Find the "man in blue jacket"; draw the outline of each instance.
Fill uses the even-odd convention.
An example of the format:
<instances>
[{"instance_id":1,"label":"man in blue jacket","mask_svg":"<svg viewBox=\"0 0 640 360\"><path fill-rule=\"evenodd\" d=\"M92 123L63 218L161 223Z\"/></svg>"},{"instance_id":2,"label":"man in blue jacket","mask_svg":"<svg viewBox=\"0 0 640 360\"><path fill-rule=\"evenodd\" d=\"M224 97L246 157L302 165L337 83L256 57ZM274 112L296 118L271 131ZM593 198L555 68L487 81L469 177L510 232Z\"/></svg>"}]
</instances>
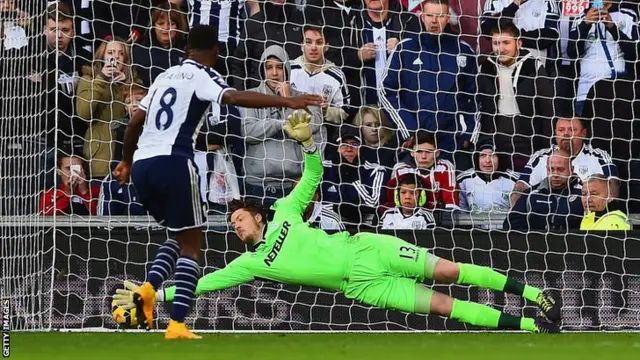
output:
<instances>
[{"instance_id":1,"label":"man in blue jacket","mask_svg":"<svg viewBox=\"0 0 640 360\"><path fill-rule=\"evenodd\" d=\"M584 210L581 199L582 187L578 178L574 176L569 153L561 149L557 149L549 157L547 161L547 169L548 177L528 193L520 197L509 213L504 223L504 230L556 230L579 229L581 220Z\"/></svg>"},{"instance_id":2,"label":"man in blue jacket","mask_svg":"<svg viewBox=\"0 0 640 360\"><path fill-rule=\"evenodd\" d=\"M476 127L476 106L474 101L477 67L474 52L467 44L449 31L449 9L448 0L425 0L422 4L421 18L423 29L421 33L401 41L389 57L387 70L383 76L383 85L379 90L379 98L382 105L397 126L400 141L408 140L410 132L421 128L436 133L438 145L444 157L451 159L453 151L468 148L473 133Z\"/></svg>"}]
</instances>

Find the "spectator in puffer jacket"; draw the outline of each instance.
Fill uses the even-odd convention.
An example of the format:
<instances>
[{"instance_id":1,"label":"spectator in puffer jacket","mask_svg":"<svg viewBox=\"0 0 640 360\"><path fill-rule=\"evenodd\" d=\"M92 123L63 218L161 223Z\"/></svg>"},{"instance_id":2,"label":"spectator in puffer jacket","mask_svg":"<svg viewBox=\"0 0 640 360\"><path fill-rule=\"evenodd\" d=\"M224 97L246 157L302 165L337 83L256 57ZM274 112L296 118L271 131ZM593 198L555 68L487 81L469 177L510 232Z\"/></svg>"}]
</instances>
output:
<instances>
[{"instance_id":1,"label":"spectator in puffer jacket","mask_svg":"<svg viewBox=\"0 0 640 360\"><path fill-rule=\"evenodd\" d=\"M573 171L569 153L561 149L557 149L548 157L547 168L548 177L529 192L520 197L508 215L502 228L507 229L524 231L535 230L541 231L578 229L584 213L582 201L582 185L577 177L572 176Z\"/></svg>"},{"instance_id":2,"label":"spectator in puffer jacket","mask_svg":"<svg viewBox=\"0 0 640 360\"><path fill-rule=\"evenodd\" d=\"M295 140L289 138L283 130L287 117L293 113L293 109L283 108L248 109L242 108L243 121L241 132L246 144L246 152L244 161L245 179L245 195L258 198L267 209L277 200L285 196L292 190L294 182L302 173L303 156L301 148ZM258 87L250 90L259 93L286 97L299 95L299 91L293 90L288 82L290 78L290 61L284 49L280 46L272 45L265 50L261 58L260 76L263 80ZM308 107L312 114L312 128L314 141L322 147L325 137L321 127L323 119L321 110L317 107Z\"/></svg>"}]
</instances>

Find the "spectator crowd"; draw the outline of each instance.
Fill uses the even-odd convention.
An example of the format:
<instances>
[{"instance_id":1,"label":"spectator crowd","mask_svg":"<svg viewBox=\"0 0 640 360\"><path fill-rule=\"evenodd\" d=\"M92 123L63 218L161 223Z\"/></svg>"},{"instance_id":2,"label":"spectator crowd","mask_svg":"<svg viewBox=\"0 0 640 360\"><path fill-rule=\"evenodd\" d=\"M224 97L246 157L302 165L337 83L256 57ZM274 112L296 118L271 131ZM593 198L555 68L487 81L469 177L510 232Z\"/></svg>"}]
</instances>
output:
<instances>
[{"instance_id":1,"label":"spectator crowd","mask_svg":"<svg viewBox=\"0 0 640 360\"><path fill-rule=\"evenodd\" d=\"M4 206L0 212L11 214L145 215L145 211L136 201L135 184L119 185L110 174L121 157L124 128L157 75L184 60L189 27L205 23L218 27L219 58L215 68L233 88L286 97L309 92L326 98L322 107L310 107L314 140L321 145L325 169L323 181L305 217L325 230L351 226L417 230L445 226L459 213L498 213L506 216L499 228L521 231L629 229L628 213L640 212L640 161L640 138L637 70L640 32L639 3L628 0L499 0L92 0L51 0L41 14L19 6L24 0L0 0L0 76L5 85L17 78L14 85L0 88L0 124L3 192L11 190L16 197L25 196L15 158L30 158L39 185L49 188L40 195L38 206ZM255 197L268 207L293 189L302 174L303 154L299 145L282 130L290 108L248 109L212 104L196 143L196 160L201 178L202 195L212 214L225 214L227 201L243 196Z\"/></svg>"}]
</instances>

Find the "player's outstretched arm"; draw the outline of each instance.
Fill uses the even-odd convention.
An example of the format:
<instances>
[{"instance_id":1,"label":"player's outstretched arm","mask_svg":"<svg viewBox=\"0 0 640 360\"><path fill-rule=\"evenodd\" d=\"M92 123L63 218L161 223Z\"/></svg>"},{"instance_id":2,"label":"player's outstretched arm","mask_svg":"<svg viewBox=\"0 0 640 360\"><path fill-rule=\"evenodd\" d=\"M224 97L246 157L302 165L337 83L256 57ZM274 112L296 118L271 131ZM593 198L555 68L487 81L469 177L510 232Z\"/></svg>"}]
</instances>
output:
<instances>
[{"instance_id":1,"label":"player's outstretched arm","mask_svg":"<svg viewBox=\"0 0 640 360\"><path fill-rule=\"evenodd\" d=\"M299 183L295 187L290 194L276 203L277 209L298 214L302 214L313 197L322 178L324 168L323 168L320 155L312 137L312 132L310 124L311 120L311 115L301 110L297 110L287 118L287 122L283 128L288 135L302 144L305 154L303 175Z\"/></svg>"},{"instance_id":2,"label":"player's outstretched arm","mask_svg":"<svg viewBox=\"0 0 640 360\"><path fill-rule=\"evenodd\" d=\"M140 108L138 108L129 122L124 135L123 144L123 155L122 160L118 165L114 171L114 175L118 180L121 185L124 185L129 179L134 152L146 117L146 112Z\"/></svg>"},{"instance_id":3,"label":"player's outstretched arm","mask_svg":"<svg viewBox=\"0 0 640 360\"><path fill-rule=\"evenodd\" d=\"M223 92L222 102L226 104L250 108L283 107L295 109L304 109L311 113L307 108L309 106L321 106L323 101L322 97L318 95L312 95L310 94L292 97L286 97L267 95L250 91L240 91L231 90Z\"/></svg>"},{"instance_id":4,"label":"player's outstretched arm","mask_svg":"<svg viewBox=\"0 0 640 360\"><path fill-rule=\"evenodd\" d=\"M199 279L195 292L195 296L199 296L205 294L229 288L250 282L254 280L253 272L251 268L252 262L247 258L242 256L231 262L227 267L205 275ZM139 285L129 281L125 281L124 284L125 289L117 289L113 298L116 305L121 306L126 309L134 308L133 295ZM156 291L156 301L163 302L169 302L173 301L176 290L175 285L167 288Z\"/></svg>"}]
</instances>

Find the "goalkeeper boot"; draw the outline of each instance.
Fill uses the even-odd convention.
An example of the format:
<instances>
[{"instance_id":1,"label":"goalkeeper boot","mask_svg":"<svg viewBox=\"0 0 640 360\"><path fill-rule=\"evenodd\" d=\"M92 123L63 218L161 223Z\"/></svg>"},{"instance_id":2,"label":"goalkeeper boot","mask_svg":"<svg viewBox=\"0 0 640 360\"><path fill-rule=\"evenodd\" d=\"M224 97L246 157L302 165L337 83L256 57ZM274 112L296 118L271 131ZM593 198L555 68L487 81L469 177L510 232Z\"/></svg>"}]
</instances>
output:
<instances>
[{"instance_id":1,"label":"goalkeeper boot","mask_svg":"<svg viewBox=\"0 0 640 360\"><path fill-rule=\"evenodd\" d=\"M535 328L537 328L533 331L536 333L560 333L560 327L557 325L544 320L545 319L536 319L535 322Z\"/></svg>"},{"instance_id":2,"label":"goalkeeper boot","mask_svg":"<svg viewBox=\"0 0 640 360\"><path fill-rule=\"evenodd\" d=\"M561 307L560 303L555 300L548 292L542 292L536 297L536 302L546 317L549 321L556 322L560 321L561 317Z\"/></svg>"},{"instance_id":3,"label":"goalkeeper boot","mask_svg":"<svg viewBox=\"0 0 640 360\"><path fill-rule=\"evenodd\" d=\"M166 330L165 335L165 340L178 340L182 339L189 340L193 340L202 339L202 337L195 334L190 331L185 324L174 320L170 320L170 322Z\"/></svg>"},{"instance_id":4,"label":"goalkeeper boot","mask_svg":"<svg viewBox=\"0 0 640 360\"><path fill-rule=\"evenodd\" d=\"M136 306L136 314L139 326L148 329L153 329L153 313L155 302L155 298L156 292L152 285L148 282L146 282L135 291L133 295L133 300Z\"/></svg>"}]
</instances>

